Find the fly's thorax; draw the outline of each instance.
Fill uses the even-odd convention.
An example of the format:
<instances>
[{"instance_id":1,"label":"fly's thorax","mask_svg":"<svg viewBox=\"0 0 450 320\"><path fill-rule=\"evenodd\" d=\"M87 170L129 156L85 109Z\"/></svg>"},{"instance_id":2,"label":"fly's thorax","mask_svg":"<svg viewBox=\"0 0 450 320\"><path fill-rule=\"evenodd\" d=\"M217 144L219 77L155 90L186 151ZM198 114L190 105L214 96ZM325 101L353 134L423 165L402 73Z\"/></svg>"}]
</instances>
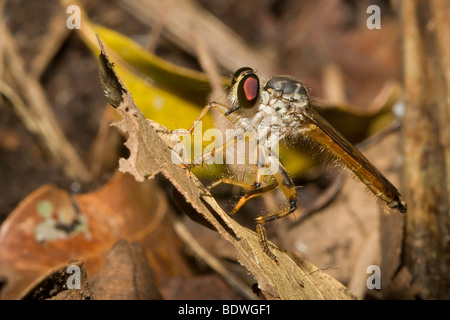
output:
<instances>
[{"instance_id":1,"label":"fly's thorax","mask_svg":"<svg viewBox=\"0 0 450 320\"><path fill-rule=\"evenodd\" d=\"M266 91L275 98L279 98L285 101L298 102L305 101L309 102L309 95L308 91L304 85L297 78L289 76L277 76L272 78L265 84L264 89Z\"/></svg>"},{"instance_id":2,"label":"fly's thorax","mask_svg":"<svg viewBox=\"0 0 450 320\"><path fill-rule=\"evenodd\" d=\"M305 120L302 114L306 106L304 104L297 102L291 102L280 99L270 101L272 102L268 105L261 104L258 112L261 116L260 125L265 126L278 128L280 132L281 138L293 130L297 130L304 125Z\"/></svg>"},{"instance_id":3,"label":"fly's thorax","mask_svg":"<svg viewBox=\"0 0 450 320\"><path fill-rule=\"evenodd\" d=\"M307 89L303 85L297 78L286 76L278 76L273 78L272 78L264 85L261 96L262 105L271 107L276 116L277 120L273 119L273 123L278 122L280 127L287 131L291 130L295 130L302 126L304 120L302 115L305 110L310 104L310 102Z\"/></svg>"}]
</instances>

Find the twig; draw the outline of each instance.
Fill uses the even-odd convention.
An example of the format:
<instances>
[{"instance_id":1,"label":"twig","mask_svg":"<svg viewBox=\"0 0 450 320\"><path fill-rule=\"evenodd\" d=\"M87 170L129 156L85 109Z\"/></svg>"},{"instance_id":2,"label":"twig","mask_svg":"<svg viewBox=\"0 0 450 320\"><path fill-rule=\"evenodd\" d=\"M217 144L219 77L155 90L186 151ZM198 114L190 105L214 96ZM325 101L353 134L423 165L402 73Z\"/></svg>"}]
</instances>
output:
<instances>
[{"instance_id":1,"label":"twig","mask_svg":"<svg viewBox=\"0 0 450 320\"><path fill-rule=\"evenodd\" d=\"M13 91L20 92L23 96L23 104L12 104L16 107L20 105L26 109L18 111L18 115L21 117L25 124L33 124L28 129L39 137L42 143L52 156L62 167L67 175L72 179L87 182L91 179L91 175L71 144L67 140L55 117L52 112L45 92L42 86L37 79L29 75L25 70L23 61L18 51L13 37L10 33L3 19L0 19L0 30L2 42L5 47L5 56L8 60L8 67L18 89ZM11 89L7 93L11 98ZM3 88L6 88L5 83L3 83Z\"/></svg>"},{"instance_id":2,"label":"twig","mask_svg":"<svg viewBox=\"0 0 450 320\"><path fill-rule=\"evenodd\" d=\"M444 0L432 1L399 1L403 39L403 47L405 94L405 103L406 107L403 125L403 180L404 194L408 207L403 226L397 226L394 233L389 231L389 227L381 226L387 232L381 236L383 246L390 251L397 249L397 255L388 255L383 261L384 278L390 280L402 274L401 268L412 277L404 286L402 293L403 297L409 296L422 299L449 299L450 273L449 243L447 240L450 236L449 220L450 204L450 131L449 127L450 71L450 58L448 47L450 42L448 13L450 9L450 3ZM396 248L392 248L392 243L399 243L404 242Z\"/></svg>"},{"instance_id":3,"label":"twig","mask_svg":"<svg viewBox=\"0 0 450 320\"><path fill-rule=\"evenodd\" d=\"M222 276L229 285L241 294L247 299L254 300L255 298L255 294L249 288L245 283L238 279L235 275L231 273L221 264L219 260L212 255L200 245L184 225L184 224L177 220L174 223L175 230L178 235L189 247L192 250L202 259L215 271Z\"/></svg>"},{"instance_id":4,"label":"twig","mask_svg":"<svg viewBox=\"0 0 450 320\"><path fill-rule=\"evenodd\" d=\"M61 27L65 25L64 15L51 15L48 31L41 37L39 44L39 48L37 51L38 54L34 57L31 63L30 70L30 75L34 78L39 79L55 55L59 50L66 39L70 33L70 29Z\"/></svg>"}]
</instances>

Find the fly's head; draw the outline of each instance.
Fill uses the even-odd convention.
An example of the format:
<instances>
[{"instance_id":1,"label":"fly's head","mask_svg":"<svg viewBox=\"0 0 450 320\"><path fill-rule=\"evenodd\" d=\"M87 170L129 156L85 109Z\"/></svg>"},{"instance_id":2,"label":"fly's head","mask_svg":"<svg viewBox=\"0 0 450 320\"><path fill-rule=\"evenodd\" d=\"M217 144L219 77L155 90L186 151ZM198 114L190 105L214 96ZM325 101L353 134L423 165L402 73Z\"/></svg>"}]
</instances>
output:
<instances>
[{"instance_id":1,"label":"fly's head","mask_svg":"<svg viewBox=\"0 0 450 320\"><path fill-rule=\"evenodd\" d=\"M245 113L245 110L251 110L253 111L260 101L260 81L254 70L248 67L244 67L237 70L234 74L232 80L232 86L230 95L230 99L232 103L232 108L225 114L226 116L240 109L241 113Z\"/></svg>"}]
</instances>

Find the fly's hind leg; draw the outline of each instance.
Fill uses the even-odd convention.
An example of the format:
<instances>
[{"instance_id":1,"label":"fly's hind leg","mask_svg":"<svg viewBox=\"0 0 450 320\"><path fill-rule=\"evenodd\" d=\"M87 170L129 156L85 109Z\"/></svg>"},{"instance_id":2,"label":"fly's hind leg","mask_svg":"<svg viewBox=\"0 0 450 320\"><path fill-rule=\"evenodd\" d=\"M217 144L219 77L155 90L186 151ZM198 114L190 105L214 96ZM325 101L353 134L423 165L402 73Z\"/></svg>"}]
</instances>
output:
<instances>
[{"instance_id":1,"label":"fly's hind leg","mask_svg":"<svg viewBox=\"0 0 450 320\"><path fill-rule=\"evenodd\" d=\"M256 230L259 236L261 245L265 253L278 264L278 261L275 255L270 250L264 225L268 223L284 217L295 211L297 207L296 192L295 184L290 176L276 157L272 156L265 156L267 170L271 170L267 173L275 178L274 182L263 187L258 186L258 180L256 177L254 185L227 178L222 178L208 187L209 190L222 183L234 185L249 189L240 199L229 214L233 215L250 199L272 190L279 186L289 203L289 208L281 212L257 217L255 220L256 226ZM262 176L263 174L259 170L263 170L263 166L260 163L257 169L257 176Z\"/></svg>"},{"instance_id":2,"label":"fly's hind leg","mask_svg":"<svg viewBox=\"0 0 450 320\"><path fill-rule=\"evenodd\" d=\"M296 191L295 186L292 179L287 172L278 159L272 156L268 156L267 159L270 170L280 188L286 197L289 203L289 208L279 213L270 214L262 216L260 216L255 219L256 225L256 230L259 236L261 245L262 245L264 252L278 264L279 263L275 255L270 251L267 239L266 231L264 225L268 223L284 217L290 214L295 211L297 207L296 198Z\"/></svg>"}]
</instances>

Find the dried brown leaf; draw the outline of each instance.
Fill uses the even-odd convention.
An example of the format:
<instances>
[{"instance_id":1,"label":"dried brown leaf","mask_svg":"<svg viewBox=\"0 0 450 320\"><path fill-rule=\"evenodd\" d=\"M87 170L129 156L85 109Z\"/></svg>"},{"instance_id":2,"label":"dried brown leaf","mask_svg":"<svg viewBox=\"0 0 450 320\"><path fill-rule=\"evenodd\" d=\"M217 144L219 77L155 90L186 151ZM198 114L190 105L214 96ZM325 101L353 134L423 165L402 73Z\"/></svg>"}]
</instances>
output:
<instances>
[{"instance_id":1,"label":"dried brown leaf","mask_svg":"<svg viewBox=\"0 0 450 320\"><path fill-rule=\"evenodd\" d=\"M43 186L25 198L2 225L0 229L0 278L4 278L6 283L2 288L1 298L14 299L33 281L54 267L74 258L83 259L90 275L94 275L103 263L104 255L116 241L122 238L141 244L155 275L156 281L160 283L167 277L178 276L190 276L190 270L181 253L183 245L176 235L172 227L170 217L167 213L168 206L164 193L155 187L153 182L137 183L131 176L117 173L110 182L95 192L71 196L66 191L50 185Z\"/></svg>"},{"instance_id":2,"label":"dried brown leaf","mask_svg":"<svg viewBox=\"0 0 450 320\"><path fill-rule=\"evenodd\" d=\"M162 298L156 286L153 271L145 258L141 247L136 243L130 243L122 239L117 242L108 253L105 258L105 262L102 268L90 281L92 289L97 299L102 300L158 300Z\"/></svg>"},{"instance_id":3,"label":"dried brown leaf","mask_svg":"<svg viewBox=\"0 0 450 320\"><path fill-rule=\"evenodd\" d=\"M68 264L64 264L53 269L39 278L29 287L25 290L19 298L23 300L46 300L44 299L53 300L95 300L96 298L89 285L85 266L82 261L72 260ZM80 284L79 289L75 288L68 288L66 284L72 280L70 278L73 272L68 272L69 267L79 267Z\"/></svg>"}]
</instances>

